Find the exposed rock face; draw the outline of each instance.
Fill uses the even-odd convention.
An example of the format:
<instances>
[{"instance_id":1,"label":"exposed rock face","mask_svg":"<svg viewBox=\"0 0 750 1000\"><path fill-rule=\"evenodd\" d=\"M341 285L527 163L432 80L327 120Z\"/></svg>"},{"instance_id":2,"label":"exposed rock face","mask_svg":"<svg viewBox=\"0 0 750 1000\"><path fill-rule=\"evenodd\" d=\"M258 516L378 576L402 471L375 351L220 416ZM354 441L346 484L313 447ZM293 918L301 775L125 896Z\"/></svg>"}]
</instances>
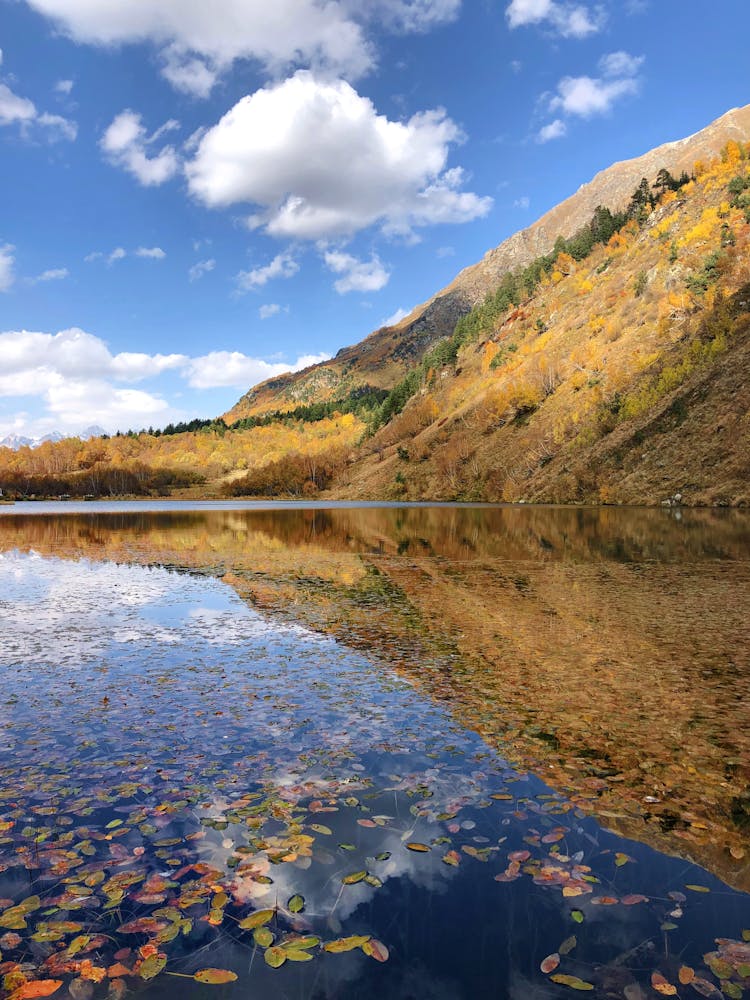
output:
<instances>
[{"instance_id":1,"label":"exposed rock face","mask_svg":"<svg viewBox=\"0 0 750 1000\"><path fill-rule=\"evenodd\" d=\"M357 385L370 384L387 388L395 384L407 368L435 341L452 333L458 319L484 298L489 289L495 288L504 274L550 251L559 235L568 238L588 222L599 204L614 210L624 208L643 176L652 181L663 167L676 176L683 171L691 172L696 161L712 159L731 140L750 142L750 105L731 110L695 135L659 146L642 156L616 164L599 173L570 197L529 226L486 253L480 262L461 271L451 283L395 326L379 329L360 343L340 350L335 358L299 373L282 376L251 389L225 417L229 421L271 410L290 408L303 402L334 398Z\"/></svg>"}]
</instances>

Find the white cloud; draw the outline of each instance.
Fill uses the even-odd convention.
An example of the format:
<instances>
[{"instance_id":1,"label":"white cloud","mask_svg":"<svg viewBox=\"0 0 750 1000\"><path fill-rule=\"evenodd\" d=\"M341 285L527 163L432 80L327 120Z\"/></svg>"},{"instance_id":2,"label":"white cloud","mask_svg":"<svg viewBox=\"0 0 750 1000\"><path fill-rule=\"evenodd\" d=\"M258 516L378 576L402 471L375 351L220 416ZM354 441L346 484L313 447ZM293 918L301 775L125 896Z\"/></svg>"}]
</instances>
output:
<instances>
[{"instance_id":1,"label":"white cloud","mask_svg":"<svg viewBox=\"0 0 750 1000\"><path fill-rule=\"evenodd\" d=\"M50 141L55 141L61 139L72 142L77 138L78 130L78 126L76 122L58 115L45 112L37 116L36 120L37 124L47 130L46 135Z\"/></svg>"},{"instance_id":2,"label":"white cloud","mask_svg":"<svg viewBox=\"0 0 750 1000\"><path fill-rule=\"evenodd\" d=\"M10 244L0 245L0 293L8 291L14 283L15 279L14 267L15 259L13 252L16 248Z\"/></svg>"},{"instance_id":3,"label":"white cloud","mask_svg":"<svg viewBox=\"0 0 750 1000\"><path fill-rule=\"evenodd\" d=\"M271 262L267 265L247 271L240 272L237 276L238 290L245 291L264 286L271 280L278 278L288 279L294 276L299 270L299 265L287 250L275 256Z\"/></svg>"},{"instance_id":4,"label":"white cloud","mask_svg":"<svg viewBox=\"0 0 750 1000\"><path fill-rule=\"evenodd\" d=\"M632 77L636 76L645 60L644 56L633 56L623 50L604 55L599 62L599 68L603 76L611 78Z\"/></svg>"},{"instance_id":5,"label":"white cloud","mask_svg":"<svg viewBox=\"0 0 750 1000\"><path fill-rule=\"evenodd\" d=\"M381 327L388 327L393 326L399 323L409 315L411 311L399 307L395 312L381 321Z\"/></svg>"},{"instance_id":6,"label":"white cloud","mask_svg":"<svg viewBox=\"0 0 750 1000\"><path fill-rule=\"evenodd\" d=\"M506 18L511 29L531 25L545 25L564 37L584 38L600 31L604 24L605 18L601 8L590 8L581 4L568 3L555 0L513 0L506 9Z\"/></svg>"},{"instance_id":7,"label":"white cloud","mask_svg":"<svg viewBox=\"0 0 750 1000\"><path fill-rule=\"evenodd\" d=\"M542 99L550 112L557 113L557 118L537 131L537 142L544 143L565 136L567 132L567 124L563 116L575 116L585 118L608 113L620 98L637 94L640 88L641 81L638 74L644 62L644 56L633 56L623 50L604 55L599 62L600 77L581 76L577 77L565 77L559 81L555 95L543 95Z\"/></svg>"},{"instance_id":8,"label":"white cloud","mask_svg":"<svg viewBox=\"0 0 750 1000\"><path fill-rule=\"evenodd\" d=\"M436 251L436 256L441 259L449 257L455 256L455 248L451 246L440 246Z\"/></svg>"},{"instance_id":9,"label":"white cloud","mask_svg":"<svg viewBox=\"0 0 750 1000\"><path fill-rule=\"evenodd\" d=\"M423 32L454 19L460 10L460 0L318 0L214 0L210 5L203 0L140 0L128 3L121 0L26 0L32 8L50 18L71 37L80 42L106 46L147 41L159 47L163 74L175 88L198 97L207 97L219 77L238 59L251 59L261 63L274 76L292 67L307 67L330 74L343 74L352 80L373 68L377 56L365 30L372 25L399 33Z\"/></svg>"},{"instance_id":10,"label":"white cloud","mask_svg":"<svg viewBox=\"0 0 750 1000\"><path fill-rule=\"evenodd\" d=\"M63 280L67 278L70 272L67 268L52 268L45 271L30 280L32 284L57 280Z\"/></svg>"},{"instance_id":11,"label":"white cloud","mask_svg":"<svg viewBox=\"0 0 750 1000\"><path fill-rule=\"evenodd\" d=\"M555 119L554 121L542 127L537 134L537 140L541 143L545 143L563 137L567 134L567 127L564 121L560 119Z\"/></svg>"},{"instance_id":12,"label":"white cloud","mask_svg":"<svg viewBox=\"0 0 750 1000\"><path fill-rule=\"evenodd\" d=\"M392 121L378 114L370 100L361 96L344 80L324 81L303 70L282 83L270 85L239 101L201 140L196 155L185 167L191 193L209 207L226 207L247 202L258 207L247 223L278 237L312 239L348 235L379 221L387 231L406 233L413 227L439 222L465 222L488 213L492 200L458 190L464 179L461 169L446 170L449 147L464 138L458 126L441 110L424 111L405 122Z\"/></svg>"},{"instance_id":13,"label":"white cloud","mask_svg":"<svg viewBox=\"0 0 750 1000\"><path fill-rule=\"evenodd\" d=\"M165 259L167 255L165 251L159 247L148 248L146 247L138 247L135 252L136 256L143 258L150 259L161 260Z\"/></svg>"},{"instance_id":14,"label":"white cloud","mask_svg":"<svg viewBox=\"0 0 750 1000\"><path fill-rule=\"evenodd\" d=\"M29 5L51 18L77 41L105 45L150 41L161 48L164 75L175 87L198 96L207 96L219 75L227 70L236 59L256 59L274 74L291 65L304 65L357 76L370 69L375 59L363 31L339 0L275 0L271 5L264 0L214 0L210 5L203 0L151 0L124 4L121 0L29 0Z\"/></svg>"},{"instance_id":15,"label":"white cloud","mask_svg":"<svg viewBox=\"0 0 750 1000\"><path fill-rule=\"evenodd\" d=\"M74 85L74 81L67 79L60 79L54 86L54 91L59 94L67 96L72 92Z\"/></svg>"},{"instance_id":16,"label":"white cloud","mask_svg":"<svg viewBox=\"0 0 750 1000\"><path fill-rule=\"evenodd\" d=\"M325 264L333 273L343 275L334 284L336 291L342 295L353 291L362 292L380 291L387 284L390 278L390 273L383 265L377 255L372 255L369 261L363 261L349 254L339 251L326 251L324 255Z\"/></svg>"},{"instance_id":17,"label":"white cloud","mask_svg":"<svg viewBox=\"0 0 750 1000\"><path fill-rule=\"evenodd\" d=\"M288 313L288 306L283 309L279 304L275 303L261 305L259 309L259 316L261 320L265 320L280 314L283 311Z\"/></svg>"},{"instance_id":18,"label":"white cloud","mask_svg":"<svg viewBox=\"0 0 750 1000\"><path fill-rule=\"evenodd\" d=\"M172 119L150 136L142 123L141 115L131 110L127 109L116 116L100 140L100 147L109 161L131 173L143 186L158 186L171 179L178 171L180 164L179 158L173 146L167 145L153 155L149 155L149 146L163 135L165 131L170 131L177 125Z\"/></svg>"},{"instance_id":19,"label":"white cloud","mask_svg":"<svg viewBox=\"0 0 750 1000\"><path fill-rule=\"evenodd\" d=\"M0 126L19 125L24 135L30 135L33 127L41 129L45 138L52 142L62 139L73 142L77 135L77 124L61 116L39 111L31 100L17 95L5 83L0 83Z\"/></svg>"},{"instance_id":20,"label":"white cloud","mask_svg":"<svg viewBox=\"0 0 750 1000\"><path fill-rule=\"evenodd\" d=\"M514 207L519 209L526 210L530 207L530 200L529 196L522 196L514 201Z\"/></svg>"},{"instance_id":21,"label":"white cloud","mask_svg":"<svg viewBox=\"0 0 750 1000\"><path fill-rule=\"evenodd\" d=\"M110 265L118 261L126 258L127 253L123 247L117 247L111 252L107 258L107 263Z\"/></svg>"},{"instance_id":22,"label":"white cloud","mask_svg":"<svg viewBox=\"0 0 750 1000\"><path fill-rule=\"evenodd\" d=\"M22 416L12 430L31 436L41 428L74 432L87 425L100 424L108 431L185 418L185 414L176 412L161 394L133 388L132 384L171 372L186 380L190 387L200 389L231 387L246 389L257 382L291 371L296 371L329 359L329 354L305 355L290 363L273 363L237 352L217 351L198 357L181 354L112 353L104 340L74 327L56 334L22 331L0 332L0 397L34 397L44 406L44 415L34 420Z\"/></svg>"},{"instance_id":23,"label":"white cloud","mask_svg":"<svg viewBox=\"0 0 750 1000\"><path fill-rule=\"evenodd\" d=\"M208 259L206 260L200 261L190 267L188 272L189 280L193 282L200 279L206 274L214 270L217 262L213 259Z\"/></svg>"},{"instance_id":24,"label":"white cloud","mask_svg":"<svg viewBox=\"0 0 750 1000\"><path fill-rule=\"evenodd\" d=\"M358 14L399 33L423 33L438 25L451 22L458 16L462 0L368 0L367 4L358 0L350 0L347 5L354 15Z\"/></svg>"},{"instance_id":25,"label":"white cloud","mask_svg":"<svg viewBox=\"0 0 750 1000\"><path fill-rule=\"evenodd\" d=\"M35 120L37 113L36 108L32 101L18 96L9 89L7 85L0 83L0 125L7 125L17 122L29 122Z\"/></svg>"},{"instance_id":26,"label":"white cloud","mask_svg":"<svg viewBox=\"0 0 750 1000\"><path fill-rule=\"evenodd\" d=\"M639 86L638 80L630 78L614 80L605 80L583 76L574 78L570 77L563 78L558 85L558 93L550 102L550 110L554 111L559 110L566 114L588 118L595 115L607 113L619 98L637 93Z\"/></svg>"},{"instance_id":27,"label":"white cloud","mask_svg":"<svg viewBox=\"0 0 750 1000\"><path fill-rule=\"evenodd\" d=\"M202 357L193 359L186 369L189 385L195 388L203 389L232 386L245 388L290 371L297 371L330 358L328 354L301 356L294 364L271 363L244 355L240 352L216 351Z\"/></svg>"}]
</instances>

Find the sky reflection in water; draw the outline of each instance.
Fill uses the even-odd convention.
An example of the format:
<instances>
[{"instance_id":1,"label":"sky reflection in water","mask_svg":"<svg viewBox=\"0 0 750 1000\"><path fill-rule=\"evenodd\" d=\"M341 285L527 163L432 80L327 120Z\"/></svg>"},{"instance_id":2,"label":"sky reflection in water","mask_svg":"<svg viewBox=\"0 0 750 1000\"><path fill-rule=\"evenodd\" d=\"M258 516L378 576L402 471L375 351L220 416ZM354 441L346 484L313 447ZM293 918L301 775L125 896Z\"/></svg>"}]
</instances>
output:
<instances>
[{"instance_id":1,"label":"sky reflection in water","mask_svg":"<svg viewBox=\"0 0 750 1000\"><path fill-rule=\"evenodd\" d=\"M720 980L702 962L717 937L739 939L750 924L750 900L696 866L608 832L533 776L520 776L479 738L383 663L306 629L261 617L219 580L161 569L5 553L0 559L0 609L3 619L0 787L0 923L2 961L34 979L62 979L58 996L105 997L122 982L145 997L197 996L451 998L538 998L576 995L538 969L542 960L568 942L554 975L579 976L597 997L650 996L651 974L657 969L673 984L683 964L719 988ZM358 948L338 955L308 947L311 958L270 969L251 932L237 924L256 909L279 907L267 928L289 953L290 935L316 936L323 943L354 935L378 939L390 954L382 964ZM233 971L240 982L210 987L179 977L209 966ZM37 894L40 898L15 930L3 922L11 906ZM152 943L168 962L152 981L139 975ZM726 984L742 982L739 972L713 962ZM303 912L292 914L286 904L295 893L304 896ZM129 971L92 981L116 963ZM146 917L141 934L119 930ZM364 871L369 879L346 885L341 880ZM699 995L692 987L679 986L681 996Z\"/></svg>"}]
</instances>

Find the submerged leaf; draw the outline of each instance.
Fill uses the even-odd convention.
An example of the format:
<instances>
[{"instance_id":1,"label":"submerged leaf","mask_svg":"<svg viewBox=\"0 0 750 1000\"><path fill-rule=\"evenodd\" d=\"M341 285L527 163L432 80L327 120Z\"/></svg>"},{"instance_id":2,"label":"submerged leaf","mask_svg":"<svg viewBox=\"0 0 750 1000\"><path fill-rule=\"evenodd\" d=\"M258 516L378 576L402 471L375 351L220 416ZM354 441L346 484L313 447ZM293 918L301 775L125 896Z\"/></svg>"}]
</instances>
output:
<instances>
[{"instance_id":1,"label":"submerged leaf","mask_svg":"<svg viewBox=\"0 0 750 1000\"><path fill-rule=\"evenodd\" d=\"M548 974L557 969L560 963L560 955L557 953L553 953L545 958L540 964L540 968L543 974Z\"/></svg>"},{"instance_id":2,"label":"submerged leaf","mask_svg":"<svg viewBox=\"0 0 750 1000\"><path fill-rule=\"evenodd\" d=\"M594 991L594 985L588 982L582 980L578 977L564 974L555 974L550 977L551 981L567 986L572 989L580 991Z\"/></svg>"},{"instance_id":3,"label":"submerged leaf","mask_svg":"<svg viewBox=\"0 0 750 1000\"><path fill-rule=\"evenodd\" d=\"M383 943L376 939L371 938L361 946L362 951L367 955L382 963L387 961L389 957L389 950Z\"/></svg>"}]
</instances>

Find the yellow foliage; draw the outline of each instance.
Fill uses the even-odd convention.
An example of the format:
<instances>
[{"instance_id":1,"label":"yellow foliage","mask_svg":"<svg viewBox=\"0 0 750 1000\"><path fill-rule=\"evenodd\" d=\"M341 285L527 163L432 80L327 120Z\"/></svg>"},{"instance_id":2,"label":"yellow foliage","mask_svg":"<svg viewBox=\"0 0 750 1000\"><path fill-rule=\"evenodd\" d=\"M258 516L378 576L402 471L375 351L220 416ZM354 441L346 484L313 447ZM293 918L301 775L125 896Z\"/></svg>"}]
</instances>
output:
<instances>
[{"instance_id":1,"label":"yellow foliage","mask_svg":"<svg viewBox=\"0 0 750 1000\"><path fill-rule=\"evenodd\" d=\"M495 341L488 341L485 345L483 352L481 369L483 373L487 373L489 371L492 360L496 357L499 351L499 347Z\"/></svg>"}]
</instances>

